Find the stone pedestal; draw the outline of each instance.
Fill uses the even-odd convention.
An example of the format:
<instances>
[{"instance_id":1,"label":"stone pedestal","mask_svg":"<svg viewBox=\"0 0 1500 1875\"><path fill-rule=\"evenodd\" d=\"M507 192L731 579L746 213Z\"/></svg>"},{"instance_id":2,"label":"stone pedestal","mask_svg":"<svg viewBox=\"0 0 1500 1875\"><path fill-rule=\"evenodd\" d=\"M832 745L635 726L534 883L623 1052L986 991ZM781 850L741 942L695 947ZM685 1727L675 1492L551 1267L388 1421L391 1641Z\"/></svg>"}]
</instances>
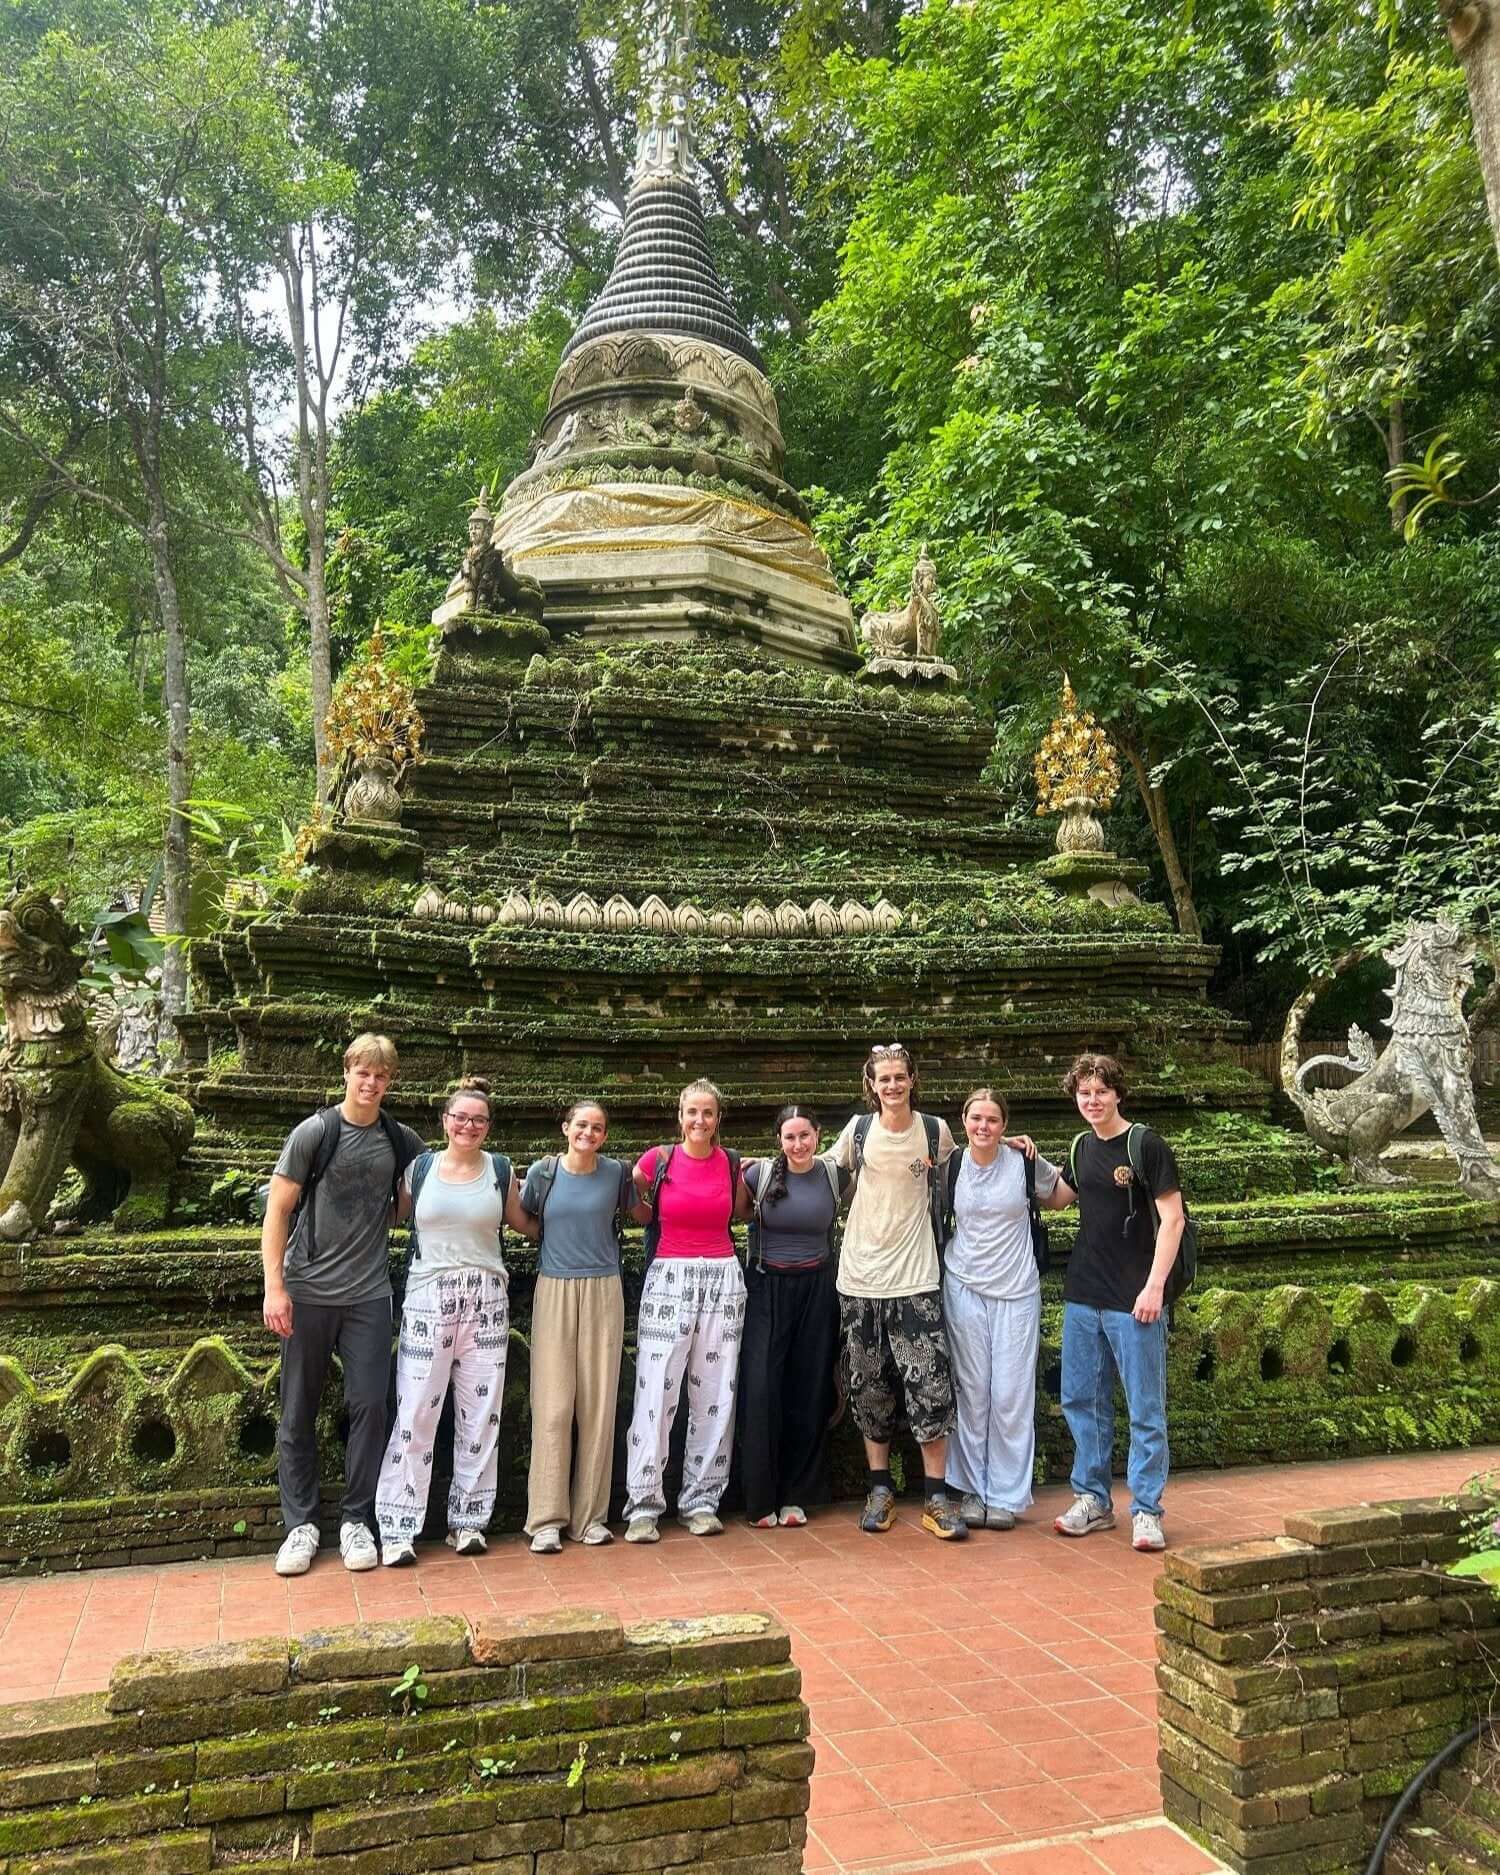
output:
<instances>
[{"instance_id":1,"label":"stone pedestal","mask_svg":"<svg viewBox=\"0 0 1500 1875\"><path fill-rule=\"evenodd\" d=\"M546 626L523 614L493 615L468 610L458 602L446 602L433 616L444 628L433 680L440 685L513 685L533 655L550 651L553 637Z\"/></svg>"},{"instance_id":2,"label":"stone pedestal","mask_svg":"<svg viewBox=\"0 0 1500 1875\"><path fill-rule=\"evenodd\" d=\"M857 680L871 683L904 682L935 686L958 683L958 672L954 666L937 657L907 657L875 656L867 659Z\"/></svg>"},{"instance_id":3,"label":"stone pedestal","mask_svg":"<svg viewBox=\"0 0 1500 1875\"><path fill-rule=\"evenodd\" d=\"M1143 864L1127 861L1109 851L1056 853L1037 867L1038 874L1057 889L1070 896L1088 897L1111 906L1138 902L1135 888L1148 876L1149 868Z\"/></svg>"}]
</instances>

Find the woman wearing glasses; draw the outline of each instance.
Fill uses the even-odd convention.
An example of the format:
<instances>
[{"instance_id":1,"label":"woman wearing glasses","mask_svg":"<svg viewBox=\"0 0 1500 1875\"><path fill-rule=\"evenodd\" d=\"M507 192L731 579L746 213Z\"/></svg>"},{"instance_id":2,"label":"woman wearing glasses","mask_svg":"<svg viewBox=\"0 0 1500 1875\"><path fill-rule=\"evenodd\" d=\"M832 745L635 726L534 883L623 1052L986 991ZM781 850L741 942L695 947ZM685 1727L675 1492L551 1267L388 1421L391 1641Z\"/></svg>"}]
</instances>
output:
<instances>
[{"instance_id":1,"label":"woman wearing glasses","mask_svg":"<svg viewBox=\"0 0 1500 1875\"><path fill-rule=\"evenodd\" d=\"M925 1483L923 1528L943 1540L962 1539L969 1533L945 1486L947 1439L955 1425L955 1399L943 1313L938 1256L941 1168L956 1148L950 1129L942 1119L913 1110L918 1071L909 1050L896 1044L873 1047L862 1072L870 1112L849 1121L833 1150L834 1161L854 1173L857 1181L844 1232L837 1282L850 1409L864 1440L870 1479L860 1529L873 1533L887 1532L895 1521L895 1499L890 1470L890 1445L902 1412L921 1451Z\"/></svg>"},{"instance_id":2,"label":"woman wearing glasses","mask_svg":"<svg viewBox=\"0 0 1500 1875\"><path fill-rule=\"evenodd\" d=\"M396 1417L382 1465L375 1504L384 1564L390 1568L415 1562L415 1541L425 1522L437 1426L451 1379L454 1396L453 1476L448 1501L448 1542L461 1556L482 1552L496 1494L498 1433L508 1339L508 1287L502 1252L502 1225L532 1237L536 1228L521 1206L509 1158L483 1150L491 1119L488 1081L473 1076L457 1084L443 1112L445 1150L420 1154L405 1173L398 1215L411 1221L410 1257L398 1348Z\"/></svg>"}]
</instances>

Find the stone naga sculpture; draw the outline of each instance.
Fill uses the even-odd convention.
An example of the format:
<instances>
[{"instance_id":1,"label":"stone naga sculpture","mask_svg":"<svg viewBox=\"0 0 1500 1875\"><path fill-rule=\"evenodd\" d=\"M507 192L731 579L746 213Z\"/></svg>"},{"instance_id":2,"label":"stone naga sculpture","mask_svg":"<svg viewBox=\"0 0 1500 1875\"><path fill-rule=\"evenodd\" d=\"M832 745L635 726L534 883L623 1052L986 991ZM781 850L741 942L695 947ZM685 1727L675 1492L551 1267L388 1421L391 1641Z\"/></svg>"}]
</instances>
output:
<instances>
[{"instance_id":1,"label":"stone naga sculpture","mask_svg":"<svg viewBox=\"0 0 1500 1875\"><path fill-rule=\"evenodd\" d=\"M170 1175L192 1141L195 1117L186 1102L146 1079L120 1074L101 1055L78 984L83 965L76 949L79 935L46 891L28 889L0 908L0 994L7 1031L0 1051L0 1239L19 1242L40 1231L62 1176L70 1162L80 1170L85 1185L77 1216L92 1222L114 1210L116 1226L144 1227L166 1221Z\"/></svg>"},{"instance_id":2,"label":"stone naga sculpture","mask_svg":"<svg viewBox=\"0 0 1500 1875\"><path fill-rule=\"evenodd\" d=\"M1381 953L1396 975L1391 989L1390 1038L1383 1050L1357 1025L1349 1031L1349 1056L1318 1055L1299 1065L1301 1028L1314 1002L1333 979L1325 976L1310 985L1290 1008L1282 1037L1281 1076L1284 1091L1300 1110L1309 1135L1328 1152L1345 1159L1358 1183L1386 1186L1408 1183L1380 1165L1381 1153L1396 1135L1431 1111L1459 1167L1460 1183L1472 1196L1500 1201L1500 1167L1489 1154L1478 1122L1473 1091L1473 1041L1462 1003L1473 983L1476 946L1452 922L1412 920L1402 941ZM1338 1089L1308 1089L1305 1076L1323 1064L1349 1069L1358 1078ZM1335 976L1361 959L1357 951L1340 960Z\"/></svg>"},{"instance_id":3,"label":"stone naga sculpture","mask_svg":"<svg viewBox=\"0 0 1500 1875\"><path fill-rule=\"evenodd\" d=\"M874 656L937 659L941 634L936 567L924 545L912 573L910 593L906 606L899 610L867 612L861 619L860 628Z\"/></svg>"}]
</instances>

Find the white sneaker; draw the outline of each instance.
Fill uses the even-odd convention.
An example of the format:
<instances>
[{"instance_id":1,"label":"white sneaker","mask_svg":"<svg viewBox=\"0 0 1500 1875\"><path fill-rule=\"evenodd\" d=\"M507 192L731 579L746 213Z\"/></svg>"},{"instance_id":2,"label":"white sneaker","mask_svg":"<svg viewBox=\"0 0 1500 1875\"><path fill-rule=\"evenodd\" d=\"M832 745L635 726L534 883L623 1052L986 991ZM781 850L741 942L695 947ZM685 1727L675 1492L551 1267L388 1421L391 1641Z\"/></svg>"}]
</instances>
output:
<instances>
[{"instance_id":1,"label":"white sneaker","mask_svg":"<svg viewBox=\"0 0 1500 1875\"><path fill-rule=\"evenodd\" d=\"M416 1558L414 1546L410 1542L399 1541L382 1545L381 1554L381 1562L384 1567L389 1568L408 1566L415 1564Z\"/></svg>"},{"instance_id":2,"label":"white sneaker","mask_svg":"<svg viewBox=\"0 0 1500 1875\"><path fill-rule=\"evenodd\" d=\"M722 1534L724 1525L713 1511L705 1509L698 1509L678 1518L689 1534L700 1537Z\"/></svg>"},{"instance_id":3,"label":"white sneaker","mask_svg":"<svg viewBox=\"0 0 1500 1875\"><path fill-rule=\"evenodd\" d=\"M530 1547L532 1554L551 1554L560 1553L562 1546L561 1535L557 1526L549 1526L541 1529L531 1538Z\"/></svg>"},{"instance_id":4,"label":"white sneaker","mask_svg":"<svg viewBox=\"0 0 1500 1875\"><path fill-rule=\"evenodd\" d=\"M288 1533L278 1551L275 1560L275 1571L281 1577L299 1576L307 1573L321 1542L319 1527L310 1522L295 1527Z\"/></svg>"},{"instance_id":5,"label":"white sneaker","mask_svg":"<svg viewBox=\"0 0 1500 1875\"><path fill-rule=\"evenodd\" d=\"M986 1515L985 1506L981 1497L973 1493L966 1493L961 1496L959 1507L959 1513L966 1526L971 1529L981 1529L985 1527Z\"/></svg>"},{"instance_id":6,"label":"white sneaker","mask_svg":"<svg viewBox=\"0 0 1500 1875\"><path fill-rule=\"evenodd\" d=\"M340 1547L342 1559L347 1570L357 1573L373 1569L378 1566L379 1556L374 1539L365 1524L349 1521L342 1524L340 1532Z\"/></svg>"},{"instance_id":7,"label":"white sneaker","mask_svg":"<svg viewBox=\"0 0 1500 1875\"><path fill-rule=\"evenodd\" d=\"M1160 1552L1167 1547L1161 1519L1158 1515L1144 1511L1134 1513L1132 1521L1132 1542L1134 1550L1146 1552Z\"/></svg>"},{"instance_id":8,"label":"white sneaker","mask_svg":"<svg viewBox=\"0 0 1500 1875\"><path fill-rule=\"evenodd\" d=\"M641 1515L630 1519L625 1534L625 1542L633 1544L659 1542L658 1520L654 1516Z\"/></svg>"},{"instance_id":9,"label":"white sneaker","mask_svg":"<svg viewBox=\"0 0 1500 1875\"><path fill-rule=\"evenodd\" d=\"M487 1539L481 1530L469 1528L456 1532L450 1532L445 1540L448 1546L454 1549L459 1556L481 1555L487 1551Z\"/></svg>"},{"instance_id":10,"label":"white sneaker","mask_svg":"<svg viewBox=\"0 0 1500 1875\"><path fill-rule=\"evenodd\" d=\"M808 1521L807 1514L801 1506L788 1504L782 1507L779 1513L779 1524L784 1527L805 1527Z\"/></svg>"},{"instance_id":11,"label":"white sneaker","mask_svg":"<svg viewBox=\"0 0 1500 1875\"><path fill-rule=\"evenodd\" d=\"M1069 1508L1054 1520L1054 1529L1057 1533L1072 1537L1082 1537L1097 1531L1115 1528L1115 1517L1111 1506L1089 1493L1080 1493Z\"/></svg>"},{"instance_id":12,"label":"white sneaker","mask_svg":"<svg viewBox=\"0 0 1500 1875\"><path fill-rule=\"evenodd\" d=\"M587 1546L601 1546L613 1542L613 1534L604 1522L593 1522L586 1528L580 1541Z\"/></svg>"}]
</instances>

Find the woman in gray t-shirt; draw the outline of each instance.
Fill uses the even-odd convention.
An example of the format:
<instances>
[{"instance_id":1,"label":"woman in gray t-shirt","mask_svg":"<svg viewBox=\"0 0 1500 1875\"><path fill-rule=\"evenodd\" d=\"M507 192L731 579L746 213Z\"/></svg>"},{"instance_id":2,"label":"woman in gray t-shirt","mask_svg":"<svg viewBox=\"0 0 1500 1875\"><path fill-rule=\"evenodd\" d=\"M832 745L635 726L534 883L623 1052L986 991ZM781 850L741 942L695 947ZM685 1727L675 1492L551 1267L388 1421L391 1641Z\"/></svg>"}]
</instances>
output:
<instances>
[{"instance_id":1,"label":"woman in gray t-shirt","mask_svg":"<svg viewBox=\"0 0 1500 1875\"><path fill-rule=\"evenodd\" d=\"M970 1094L962 1112L967 1145L961 1156L953 1202L954 1227L944 1257L943 1296L957 1407L957 1425L948 1446L947 1477L961 1497L960 1512L971 1528L1009 1529L1031 1503L1035 1445L1035 1386L1041 1315L1040 1279L1032 1243L1023 1151L1004 1138L1008 1114L1005 1100L987 1087ZM1038 1155L1035 1160L1037 1193L1045 1201L1058 1185L1058 1169Z\"/></svg>"},{"instance_id":2,"label":"woman in gray t-shirt","mask_svg":"<svg viewBox=\"0 0 1500 1875\"><path fill-rule=\"evenodd\" d=\"M570 1106L562 1125L567 1151L541 1159L529 1169L520 1202L539 1230L539 1261L532 1313L531 1395L532 1437L526 1528L534 1553L557 1553L564 1527L571 1539L595 1546L612 1541L607 1521L613 1455L615 1410L625 1330L619 1228L625 1216L638 1216L629 1166L600 1153L608 1131L608 1115L602 1103L586 1099Z\"/></svg>"},{"instance_id":3,"label":"woman in gray t-shirt","mask_svg":"<svg viewBox=\"0 0 1500 1875\"><path fill-rule=\"evenodd\" d=\"M746 1277L746 1310L739 1379L739 1428L742 1484L748 1519L757 1529L806 1524L805 1505L822 1494L828 1420L832 1407L840 1318L830 1234L853 1178L819 1150L818 1123L807 1108L791 1104L780 1111L776 1123L777 1154L747 1167L744 1180L754 1199L751 1255Z\"/></svg>"}]
</instances>

